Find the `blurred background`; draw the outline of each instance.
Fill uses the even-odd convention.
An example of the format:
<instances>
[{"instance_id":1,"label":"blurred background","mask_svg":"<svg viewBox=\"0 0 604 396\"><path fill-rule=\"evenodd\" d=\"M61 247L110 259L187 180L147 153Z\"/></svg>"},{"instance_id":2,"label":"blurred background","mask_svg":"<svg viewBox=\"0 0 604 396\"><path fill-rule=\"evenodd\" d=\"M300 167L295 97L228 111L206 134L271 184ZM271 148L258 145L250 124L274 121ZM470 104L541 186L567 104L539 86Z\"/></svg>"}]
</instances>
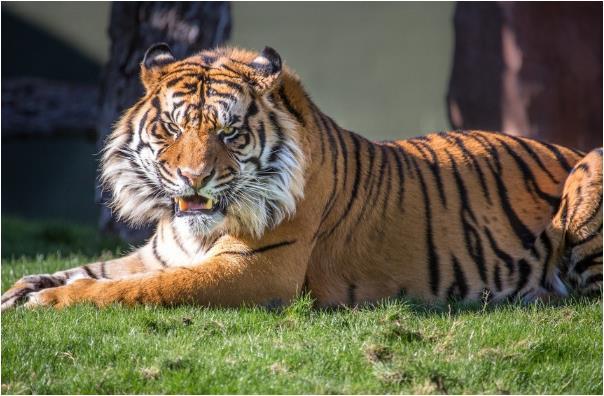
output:
<instances>
[{"instance_id":1,"label":"blurred background","mask_svg":"<svg viewBox=\"0 0 604 396\"><path fill-rule=\"evenodd\" d=\"M315 103L341 125L373 139L400 139L436 131L458 128L490 129L539 138L585 150L602 145L602 3L450 3L438 2L297 3L255 2L212 3L2 2L2 171L1 215L31 219L56 219L95 226L134 241L141 236L112 219L96 186L98 151L114 120L142 93L138 78L138 65L148 45L158 41L168 42L179 57L206 47L227 44L260 50L266 45L274 46L288 65L298 72Z\"/></svg>"}]
</instances>

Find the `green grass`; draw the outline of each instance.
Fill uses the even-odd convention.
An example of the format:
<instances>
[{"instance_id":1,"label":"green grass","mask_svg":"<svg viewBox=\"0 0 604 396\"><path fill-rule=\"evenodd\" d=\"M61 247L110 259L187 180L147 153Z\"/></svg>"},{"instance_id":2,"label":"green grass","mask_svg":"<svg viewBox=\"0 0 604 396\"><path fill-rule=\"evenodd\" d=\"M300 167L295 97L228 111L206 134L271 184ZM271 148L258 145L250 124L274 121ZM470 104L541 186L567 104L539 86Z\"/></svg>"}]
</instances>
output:
<instances>
[{"instance_id":1,"label":"green grass","mask_svg":"<svg viewBox=\"0 0 604 396\"><path fill-rule=\"evenodd\" d=\"M528 306L506 305L495 307L424 307L409 301L388 301L371 308L324 311L312 309L310 297L304 296L283 311L252 308L234 310L182 307L174 309L148 308L125 309L115 306L101 311L89 305L58 311L44 309L31 311L21 309L2 313L2 393L394 393L602 393L602 300L570 299L556 306L537 304ZM23 274L50 271L83 263L100 254L116 254L120 248L111 241L101 240L91 230L44 224L34 224L2 219L2 291ZM49 230L62 229L61 238L55 238Z\"/></svg>"}]
</instances>

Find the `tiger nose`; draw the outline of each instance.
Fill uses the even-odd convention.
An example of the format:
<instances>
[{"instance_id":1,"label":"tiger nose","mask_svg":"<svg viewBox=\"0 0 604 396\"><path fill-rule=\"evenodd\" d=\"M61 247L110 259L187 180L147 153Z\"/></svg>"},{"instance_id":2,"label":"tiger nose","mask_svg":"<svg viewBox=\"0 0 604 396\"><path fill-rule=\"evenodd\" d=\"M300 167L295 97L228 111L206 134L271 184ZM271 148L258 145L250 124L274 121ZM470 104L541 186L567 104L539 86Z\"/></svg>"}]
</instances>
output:
<instances>
[{"instance_id":1,"label":"tiger nose","mask_svg":"<svg viewBox=\"0 0 604 396\"><path fill-rule=\"evenodd\" d=\"M207 170L203 170L199 173L194 173L190 171L186 170L181 170L179 167L177 170L178 175L190 186L197 190L205 186L213 177L215 173L215 169Z\"/></svg>"}]
</instances>

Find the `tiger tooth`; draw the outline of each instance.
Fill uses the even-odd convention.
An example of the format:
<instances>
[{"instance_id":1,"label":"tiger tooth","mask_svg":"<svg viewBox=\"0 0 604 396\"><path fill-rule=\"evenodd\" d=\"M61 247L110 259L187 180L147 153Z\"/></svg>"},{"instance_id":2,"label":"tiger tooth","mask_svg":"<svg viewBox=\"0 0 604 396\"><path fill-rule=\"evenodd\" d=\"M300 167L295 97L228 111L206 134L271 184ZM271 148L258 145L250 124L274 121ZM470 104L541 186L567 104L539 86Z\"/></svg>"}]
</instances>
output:
<instances>
[{"instance_id":1,"label":"tiger tooth","mask_svg":"<svg viewBox=\"0 0 604 396\"><path fill-rule=\"evenodd\" d=\"M177 198L177 200L180 212L181 211L186 211L188 207L188 206L185 200L181 198Z\"/></svg>"},{"instance_id":2,"label":"tiger tooth","mask_svg":"<svg viewBox=\"0 0 604 396\"><path fill-rule=\"evenodd\" d=\"M214 200L210 198L206 201L206 202L204 206L205 209L211 209L214 205Z\"/></svg>"}]
</instances>

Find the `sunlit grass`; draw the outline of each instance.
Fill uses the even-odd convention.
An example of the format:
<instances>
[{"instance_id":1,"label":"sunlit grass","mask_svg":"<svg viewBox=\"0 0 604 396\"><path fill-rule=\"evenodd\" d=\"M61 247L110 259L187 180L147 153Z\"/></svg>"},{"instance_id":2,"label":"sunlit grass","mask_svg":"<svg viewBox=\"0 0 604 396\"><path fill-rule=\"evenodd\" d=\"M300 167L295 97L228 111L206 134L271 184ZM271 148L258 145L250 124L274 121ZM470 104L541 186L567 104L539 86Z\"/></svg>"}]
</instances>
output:
<instances>
[{"instance_id":1,"label":"sunlit grass","mask_svg":"<svg viewBox=\"0 0 604 396\"><path fill-rule=\"evenodd\" d=\"M429 308L407 301L389 301L372 308L329 310L313 310L311 298L303 295L294 305L281 310L253 309L208 309L187 306L173 309L143 307L128 309L115 306L104 310L83 306L61 310L14 310L2 314L2 393L391 393L602 393L602 300L573 299L556 306L533 305L529 306L467 307L460 306ZM30 234L22 234L21 249L31 242L32 250L11 251L10 256L5 255L7 233L23 232L2 224L2 291L23 274L51 271L84 263L105 250L116 252L116 245L98 240L69 249L63 245L58 256L52 242L28 241L42 225L31 225ZM36 255L34 247L46 246L45 255Z\"/></svg>"}]
</instances>

